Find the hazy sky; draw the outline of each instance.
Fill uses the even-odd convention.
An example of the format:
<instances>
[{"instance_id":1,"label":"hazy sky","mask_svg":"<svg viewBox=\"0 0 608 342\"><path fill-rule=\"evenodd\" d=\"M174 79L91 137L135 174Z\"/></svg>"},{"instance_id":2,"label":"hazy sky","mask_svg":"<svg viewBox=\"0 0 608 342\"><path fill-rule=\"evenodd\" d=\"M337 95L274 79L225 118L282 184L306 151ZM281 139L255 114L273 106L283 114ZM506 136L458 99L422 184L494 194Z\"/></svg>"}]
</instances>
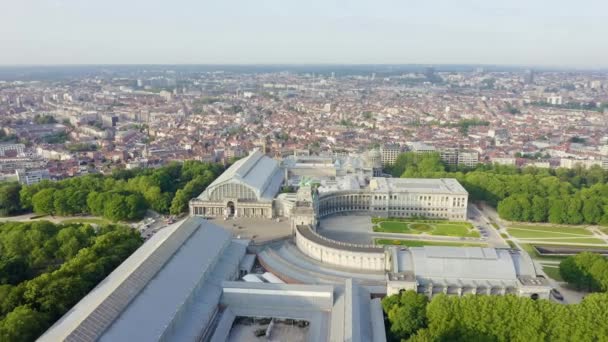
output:
<instances>
[{"instance_id":1,"label":"hazy sky","mask_svg":"<svg viewBox=\"0 0 608 342\"><path fill-rule=\"evenodd\" d=\"M169 64L192 63L234 64L304 63L485 64L608 67L608 0L303 0L9 0L0 0L0 64Z\"/></svg>"}]
</instances>

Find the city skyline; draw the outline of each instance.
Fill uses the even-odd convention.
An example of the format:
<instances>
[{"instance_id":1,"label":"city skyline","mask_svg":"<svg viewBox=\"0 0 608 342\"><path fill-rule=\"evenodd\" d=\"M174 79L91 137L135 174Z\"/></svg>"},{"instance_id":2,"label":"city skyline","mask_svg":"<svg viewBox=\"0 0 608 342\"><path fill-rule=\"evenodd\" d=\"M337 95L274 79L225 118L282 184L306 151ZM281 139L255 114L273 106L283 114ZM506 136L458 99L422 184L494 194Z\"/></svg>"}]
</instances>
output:
<instances>
[{"instance_id":1,"label":"city skyline","mask_svg":"<svg viewBox=\"0 0 608 342\"><path fill-rule=\"evenodd\" d=\"M467 1L456 6L446 1L427 3L384 1L374 3L334 1L329 3L314 2L304 5L293 2L263 1L253 4L242 1L227 3L197 2L182 0L169 7L157 2L132 1L126 4L114 1L92 4L82 4L72 0L52 1L33 0L26 3L10 3L0 16L0 29L6 33L0 40L5 53L0 56L0 65L182 64L356 64L470 64L584 68L591 69L608 67L602 57L608 55L608 48L600 44L603 32L608 32L608 24L600 19L608 6L598 1L586 0L573 5L564 1L539 1L532 4L520 0L505 4L489 4L476 1Z\"/></svg>"}]
</instances>

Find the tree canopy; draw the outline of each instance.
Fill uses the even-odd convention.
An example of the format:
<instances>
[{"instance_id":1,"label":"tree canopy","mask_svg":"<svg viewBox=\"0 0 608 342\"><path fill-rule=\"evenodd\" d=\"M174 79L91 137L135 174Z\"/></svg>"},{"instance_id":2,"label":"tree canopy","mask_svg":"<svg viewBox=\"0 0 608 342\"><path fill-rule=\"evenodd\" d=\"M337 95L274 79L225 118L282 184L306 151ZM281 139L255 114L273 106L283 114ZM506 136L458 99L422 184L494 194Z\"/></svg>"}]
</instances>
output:
<instances>
[{"instance_id":1,"label":"tree canopy","mask_svg":"<svg viewBox=\"0 0 608 342\"><path fill-rule=\"evenodd\" d=\"M23 223L15 222L0 224L0 341L33 341L74 305L135 250L141 245L142 241L138 232L127 227L111 225L94 228L87 224L76 224L58 225L45 221Z\"/></svg>"},{"instance_id":2,"label":"tree canopy","mask_svg":"<svg viewBox=\"0 0 608 342\"><path fill-rule=\"evenodd\" d=\"M427 305L423 295L411 291L407 291L396 295L385 297L382 302L387 319L387 333L389 341L508 341L601 341L608 340L608 301L608 294L603 293L589 295L579 304L565 305L543 300L534 300L513 295L497 296L467 295L462 297L440 294L434 297Z\"/></svg>"},{"instance_id":3,"label":"tree canopy","mask_svg":"<svg viewBox=\"0 0 608 342\"><path fill-rule=\"evenodd\" d=\"M408 152L400 155L393 166L386 170L396 177L451 178L456 178L467 190L471 199L484 201L496 207L500 216L504 219L514 221L547 222L558 224L599 224L608 225L608 171L596 166L587 169L580 167L569 169L559 168L554 170L531 167L520 169L512 166L494 165L480 165L474 169L468 169L453 167L449 170L441 161L438 153L419 154Z\"/></svg>"},{"instance_id":4,"label":"tree canopy","mask_svg":"<svg viewBox=\"0 0 608 342\"><path fill-rule=\"evenodd\" d=\"M160 213L178 214L188 210L188 201L200 193L224 170L220 164L205 163L196 161L187 161L182 164L173 163L159 169L117 170L111 176L89 175L67 179L58 182L46 181L20 188L16 197L14 188L0 187L0 196L11 196L13 205L5 210L9 215L19 210L30 211L40 214L49 214L67 216L78 214L91 214L101 216L113 221L127 221L141 219L149 207ZM21 203L16 208L14 203ZM0 207L0 215L4 208Z\"/></svg>"},{"instance_id":5,"label":"tree canopy","mask_svg":"<svg viewBox=\"0 0 608 342\"><path fill-rule=\"evenodd\" d=\"M594 291L599 291L608 292L608 260L602 255L588 252L584 252L564 259L560 264L559 268L560 274L564 280L579 290Z\"/></svg>"},{"instance_id":6,"label":"tree canopy","mask_svg":"<svg viewBox=\"0 0 608 342\"><path fill-rule=\"evenodd\" d=\"M15 182L7 182L5 183L0 183L0 216L7 216L19 213L21 209L19 202L19 193L21 189L21 185Z\"/></svg>"}]
</instances>

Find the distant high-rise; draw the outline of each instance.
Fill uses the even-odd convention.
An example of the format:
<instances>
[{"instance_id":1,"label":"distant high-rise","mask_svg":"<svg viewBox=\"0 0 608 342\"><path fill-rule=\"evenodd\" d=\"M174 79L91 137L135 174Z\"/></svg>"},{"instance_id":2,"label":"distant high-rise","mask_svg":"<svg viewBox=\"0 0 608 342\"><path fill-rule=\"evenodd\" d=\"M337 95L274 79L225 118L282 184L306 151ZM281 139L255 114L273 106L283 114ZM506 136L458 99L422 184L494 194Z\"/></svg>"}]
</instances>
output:
<instances>
[{"instance_id":1,"label":"distant high-rise","mask_svg":"<svg viewBox=\"0 0 608 342\"><path fill-rule=\"evenodd\" d=\"M534 79L535 73L534 75L534 70L530 69L529 69L525 71L524 82L527 84L534 84Z\"/></svg>"},{"instance_id":2,"label":"distant high-rise","mask_svg":"<svg viewBox=\"0 0 608 342\"><path fill-rule=\"evenodd\" d=\"M435 76L435 68L433 67L426 67L424 70L424 74L427 79L432 80Z\"/></svg>"}]
</instances>

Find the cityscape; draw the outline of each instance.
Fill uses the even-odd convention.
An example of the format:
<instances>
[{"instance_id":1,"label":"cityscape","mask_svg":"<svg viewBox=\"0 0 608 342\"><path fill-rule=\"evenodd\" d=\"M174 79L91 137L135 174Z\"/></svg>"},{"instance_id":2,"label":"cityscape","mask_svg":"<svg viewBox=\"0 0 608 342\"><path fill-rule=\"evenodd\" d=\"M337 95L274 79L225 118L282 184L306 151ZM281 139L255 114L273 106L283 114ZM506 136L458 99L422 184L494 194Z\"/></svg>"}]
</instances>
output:
<instances>
[{"instance_id":1,"label":"cityscape","mask_svg":"<svg viewBox=\"0 0 608 342\"><path fill-rule=\"evenodd\" d=\"M605 62L603 4L551 6L519 1L506 4L464 2L460 7L445 3L416 4L341 2L300 4L277 2L215 4L178 0L180 4L92 3L62 1L7 5L10 15L0 14L0 27L9 33L0 43L5 48L0 56L0 342L177 341L182 342L299 341L363 342L496 341L608 341L608 66Z\"/></svg>"}]
</instances>

